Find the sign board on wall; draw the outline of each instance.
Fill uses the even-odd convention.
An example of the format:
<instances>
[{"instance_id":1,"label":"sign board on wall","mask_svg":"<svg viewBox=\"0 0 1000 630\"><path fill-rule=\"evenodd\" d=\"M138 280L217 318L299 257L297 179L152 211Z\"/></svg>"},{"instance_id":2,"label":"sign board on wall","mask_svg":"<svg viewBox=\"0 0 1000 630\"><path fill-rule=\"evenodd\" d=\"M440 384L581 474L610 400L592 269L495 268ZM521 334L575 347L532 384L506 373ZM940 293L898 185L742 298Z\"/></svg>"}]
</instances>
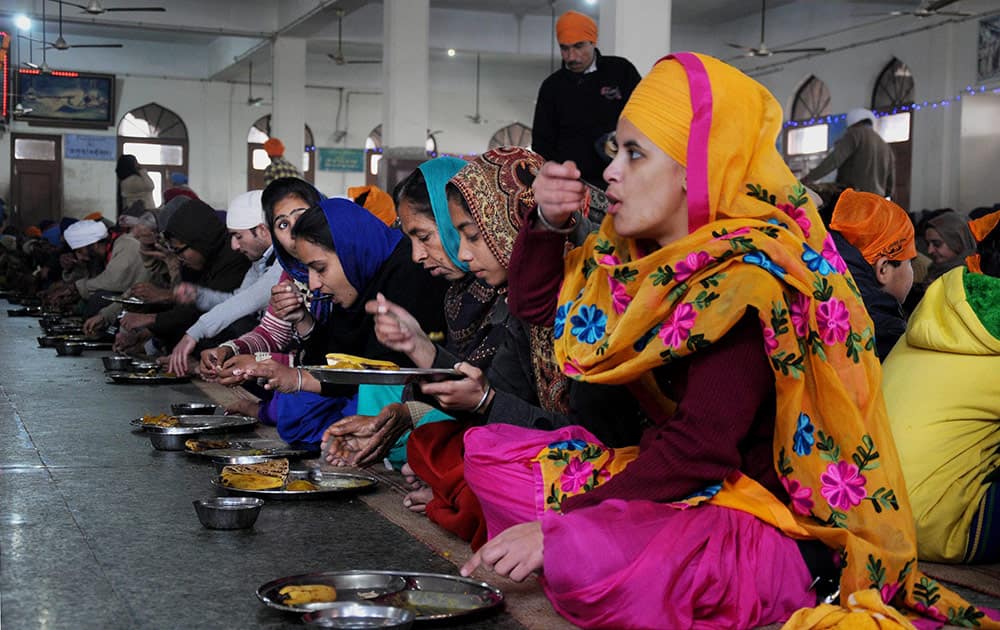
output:
<instances>
[{"instance_id":1,"label":"sign board on wall","mask_svg":"<svg viewBox=\"0 0 1000 630\"><path fill-rule=\"evenodd\" d=\"M80 159L112 161L117 160L117 136L92 135L88 134L64 134L64 155L66 159Z\"/></svg>"},{"instance_id":2,"label":"sign board on wall","mask_svg":"<svg viewBox=\"0 0 1000 630\"><path fill-rule=\"evenodd\" d=\"M365 168L365 152L363 149L341 148L321 148L318 149L318 155L317 166L319 170L326 171L364 172Z\"/></svg>"}]
</instances>

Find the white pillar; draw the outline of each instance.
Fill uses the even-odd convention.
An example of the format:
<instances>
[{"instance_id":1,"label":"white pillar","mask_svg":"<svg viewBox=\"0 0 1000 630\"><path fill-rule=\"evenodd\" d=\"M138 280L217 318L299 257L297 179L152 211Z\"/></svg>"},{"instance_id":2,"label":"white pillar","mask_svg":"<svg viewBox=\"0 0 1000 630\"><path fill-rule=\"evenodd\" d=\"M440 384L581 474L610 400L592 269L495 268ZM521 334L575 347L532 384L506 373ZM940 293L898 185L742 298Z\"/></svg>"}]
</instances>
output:
<instances>
[{"instance_id":1,"label":"white pillar","mask_svg":"<svg viewBox=\"0 0 1000 630\"><path fill-rule=\"evenodd\" d=\"M306 105L305 85L306 81L306 40L297 38L279 37L272 43L272 109L270 135L279 139L284 143L286 149L285 158L301 170L304 144L304 132Z\"/></svg>"},{"instance_id":2,"label":"white pillar","mask_svg":"<svg viewBox=\"0 0 1000 630\"><path fill-rule=\"evenodd\" d=\"M393 171L393 164L400 160L426 160L425 146L429 113L429 0L385 0L383 4L382 123L382 137L384 154L378 180L381 186L393 184L398 177Z\"/></svg>"},{"instance_id":3,"label":"white pillar","mask_svg":"<svg viewBox=\"0 0 1000 630\"><path fill-rule=\"evenodd\" d=\"M637 68L641 75L645 75L659 58L671 52L671 18L672 0L601 0L599 17L599 39L598 46L603 54L613 55L626 58Z\"/></svg>"}]
</instances>

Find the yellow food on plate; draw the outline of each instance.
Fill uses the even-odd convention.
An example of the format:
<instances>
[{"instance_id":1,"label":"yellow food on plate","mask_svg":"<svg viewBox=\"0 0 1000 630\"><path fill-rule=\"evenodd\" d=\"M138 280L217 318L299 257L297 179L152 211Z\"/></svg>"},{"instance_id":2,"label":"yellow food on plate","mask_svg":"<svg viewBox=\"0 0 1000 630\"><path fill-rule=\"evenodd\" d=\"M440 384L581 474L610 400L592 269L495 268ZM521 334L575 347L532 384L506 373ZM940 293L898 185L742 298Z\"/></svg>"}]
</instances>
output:
<instances>
[{"instance_id":1,"label":"yellow food on plate","mask_svg":"<svg viewBox=\"0 0 1000 630\"><path fill-rule=\"evenodd\" d=\"M320 603L335 602L337 598L337 592L335 588L329 585L317 584L304 584L300 585L290 585L281 588L277 593L283 597L282 603L286 605L301 605L315 603Z\"/></svg>"},{"instance_id":2,"label":"yellow food on plate","mask_svg":"<svg viewBox=\"0 0 1000 630\"><path fill-rule=\"evenodd\" d=\"M223 486L244 490L263 490L280 489L284 484L283 478L274 477L253 473L237 473L229 471L223 471L220 476Z\"/></svg>"},{"instance_id":3,"label":"yellow food on plate","mask_svg":"<svg viewBox=\"0 0 1000 630\"><path fill-rule=\"evenodd\" d=\"M289 464L287 458L278 458L255 464L239 465L229 465L224 467L221 472L220 477L222 484L228 487L245 490L262 490L279 489L283 487L288 476Z\"/></svg>"},{"instance_id":4,"label":"yellow food on plate","mask_svg":"<svg viewBox=\"0 0 1000 630\"><path fill-rule=\"evenodd\" d=\"M179 421L177 417L164 414L160 414L156 415L144 415L141 422L145 425L164 427L175 427L179 425Z\"/></svg>"},{"instance_id":5,"label":"yellow food on plate","mask_svg":"<svg viewBox=\"0 0 1000 630\"><path fill-rule=\"evenodd\" d=\"M309 481L300 479L287 482L285 489L291 491L315 491L319 490L319 486Z\"/></svg>"},{"instance_id":6,"label":"yellow food on plate","mask_svg":"<svg viewBox=\"0 0 1000 630\"><path fill-rule=\"evenodd\" d=\"M361 369L384 370L398 370L399 366L393 362L380 360L370 359L342 353L331 353L326 355L326 358L328 366L336 369Z\"/></svg>"}]
</instances>

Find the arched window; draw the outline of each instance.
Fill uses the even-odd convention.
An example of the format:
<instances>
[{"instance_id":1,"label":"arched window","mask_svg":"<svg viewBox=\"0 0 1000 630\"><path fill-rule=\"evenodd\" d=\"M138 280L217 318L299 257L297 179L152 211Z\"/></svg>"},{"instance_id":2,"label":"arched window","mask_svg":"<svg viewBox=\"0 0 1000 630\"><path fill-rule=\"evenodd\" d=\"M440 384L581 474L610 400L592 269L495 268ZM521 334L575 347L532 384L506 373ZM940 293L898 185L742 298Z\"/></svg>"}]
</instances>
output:
<instances>
[{"instance_id":1,"label":"arched window","mask_svg":"<svg viewBox=\"0 0 1000 630\"><path fill-rule=\"evenodd\" d=\"M382 158L382 125L380 123L370 132L365 141L366 185L374 185L377 183L377 179ZM437 152L437 147L436 138L433 131L428 129L425 144L425 149L428 156L436 156Z\"/></svg>"},{"instance_id":2,"label":"arched window","mask_svg":"<svg viewBox=\"0 0 1000 630\"><path fill-rule=\"evenodd\" d=\"M264 143L270 138L270 130L271 116L267 115L258 119L249 130L247 138L247 158L248 190L258 190L264 188L265 176L264 171L270 163L270 159L263 147ZM297 166L307 182L314 183L315 179L315 167L313 135L309 126L304 125L304 141L300 163L296 164L297 149L289 142L282 138L286 148L285 159Z\"/></svg>"},{"instance_id":3,"label":"arched window","mask_svg":"<svg viewBox=\"0 0 1000 630\"><path fill-rule=\"evenodd\" d=\"M135 156L142 167L147 170L154 184L153 199L158 205L162 204L162 193L169 176L173 171L188 175L188 136L185 124L175 113L156 103L150 103L127 112L122 118L117 129L119 155L131 154Z\"/></svg>"},{"instance_id":4,"label":"arched window","mask_svg":"<svg viewBox=\"0 0 1000 630\"><path fill-rule=\"evenodd\" d=\"M790 168L800 177L820 162L830 146L829 137L830 126L825 119L830 115L831 96L827 85L814 75L807 78L797 91L791 107L789 119L791 123L784 135L784 152Z\"/></svg>"},{"instance_id":5,"label":"arched window","mask_svg":"<svg viewBox=\"0 0 1000 630\"><path fill-rule=\"evenodd\" d=\"M885 67L880 74L873 89L871 107L877 117L875 128L891 147L895 159L894 190L890 191L892 199L904 208L908 208L910 192L912 153L911 133L912 129L912 114L910 106L914 103L914 80L910 69L899 59L893 58Z\"/></svg>"},{"instance_id":6,"label":"arched window","mask_svg":"<svg viewBox=\"0 0 1000 630\"><path fill-rule=\"evenodd\" d=\"M489 142L488 148L491 149L504 146L516 146L530 149L532 141L532 129L519 122L515 122L498 130L491 138Z\"/></svg>"}]
</instances>

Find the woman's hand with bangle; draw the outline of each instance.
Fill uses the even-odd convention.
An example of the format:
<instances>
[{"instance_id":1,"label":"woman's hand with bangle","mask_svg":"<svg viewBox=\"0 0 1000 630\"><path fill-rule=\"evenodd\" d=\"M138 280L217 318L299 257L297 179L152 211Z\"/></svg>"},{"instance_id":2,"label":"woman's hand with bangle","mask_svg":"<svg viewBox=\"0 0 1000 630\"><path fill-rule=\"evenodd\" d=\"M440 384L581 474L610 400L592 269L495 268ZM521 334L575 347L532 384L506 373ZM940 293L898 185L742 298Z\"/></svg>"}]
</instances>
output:
<instances>
[{"instance_id":1,"label":"woman's hand with bangle","mask_svg":"<svg viewBox=\"0 0 1000 630\"><path fill-rule=\"evenodd\" d=\"M586 203L587 195L586 186L579 179L581 175L574 162L567 161L563 163L553 162L546 162L539 171L532 185L535 200L538 206L537 212L541 221L557 229L565 228L575 213L583 208Z\"/></svg>"},{"instance_id":2,"label":"woman's hand with bangle","mask_svg":"<svg viewBox=\"0 0 1000 630\"><path fill-rule=\"evenodd\" d=\"M367 313L374 315L374 329L379 342L391 350L406 354L417 367L428 368L432 366L437 352L435 345L422 329L418 321L404 308L388 300L379 292L376 299L368 302L365 307Z\"/></svg>"},{"instance_id":3,"label":"woman's hand with bangle","mask_svg":"<svg viewBox=\"0 0 1000 630\"><path fill-rule=\"evenodd\" d=\"M454 367L467 377L459 380L447 380L420 384L421 391L428 395L434 396L440 406L445 410L465 411L481 413L488 409L496 393L488 383L482 370L466 362L461 362Z\"/></svg>"}]
</instances>

